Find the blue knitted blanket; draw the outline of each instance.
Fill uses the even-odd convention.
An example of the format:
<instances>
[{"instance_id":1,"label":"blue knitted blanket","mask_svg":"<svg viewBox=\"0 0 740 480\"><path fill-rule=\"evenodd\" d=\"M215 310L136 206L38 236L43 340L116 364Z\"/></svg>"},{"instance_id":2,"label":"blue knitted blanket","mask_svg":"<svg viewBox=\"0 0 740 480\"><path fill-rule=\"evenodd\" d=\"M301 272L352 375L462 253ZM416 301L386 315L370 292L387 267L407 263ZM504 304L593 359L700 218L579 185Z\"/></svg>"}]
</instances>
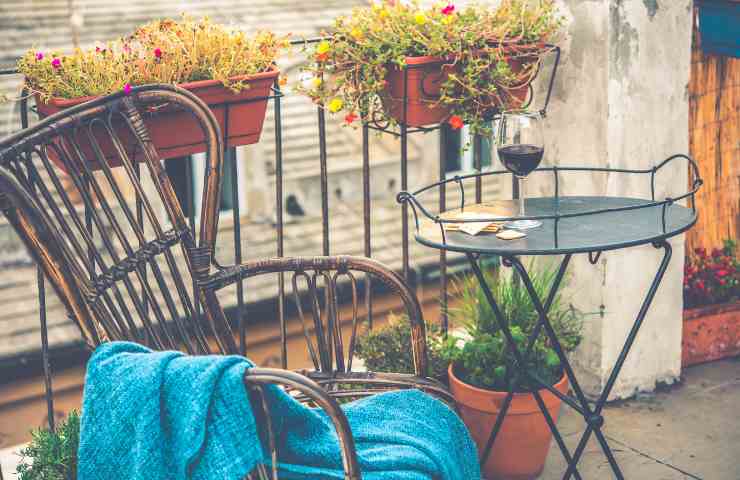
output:
<instances>
[{"instance_id":1,"label":"blue knitted blanket","mask_svg":"<svg viewBox=\"0 0 740 480\"><path fill-rule=\"evenodd\" d=\"M270 464L270 455L261 445L255 418L243 380L245 370L254 365L245 358L236 356L186 356L178 352L155 352L134 343L114 342L98 347L88 365L84 393L78 468L79 480L241 479L258 464ZM474 480L480 478L476 449L465 427L453 411L437 400L417 390L406 390L377 395L342 406L353 434L364 479L376 480L397 479ZM344 479L337 436L330 420L322 411L304 406L280 389L272 386L265 390L278 441L280 478L321 479Z\"/></svg>"}]
</instances>

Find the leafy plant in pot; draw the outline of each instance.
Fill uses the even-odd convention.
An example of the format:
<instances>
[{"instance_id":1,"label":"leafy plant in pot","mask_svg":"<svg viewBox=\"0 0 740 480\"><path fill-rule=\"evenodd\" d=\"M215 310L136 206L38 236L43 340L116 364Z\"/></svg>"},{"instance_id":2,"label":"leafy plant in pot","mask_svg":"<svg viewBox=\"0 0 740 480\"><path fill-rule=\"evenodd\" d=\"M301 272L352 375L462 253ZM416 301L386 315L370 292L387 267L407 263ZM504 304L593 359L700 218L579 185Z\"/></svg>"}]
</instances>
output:
<instances>
[{"instance_id":1,"label":"leafy plant in pot","mask_svg":"<svg viewBox=\"0 0 740 480\"><path fill-rule=\"evenodd\" d=\"M130 94L133 87L148 84L175 84L190 91L208 104L227 138L227 147L258 142L261 133L270 89L280 75L275 62L281 51L288 46L288 39L266 31L257 32L252 38L242 32L213 23L207 18L195 19L184 15L181 20L157 20L142 26L129 36L86 50L76 49L71 55L30 50L18 61L18 69L25 77L24 88L35 97L40 116L47 116L104 95L119 92ZM152 107L145 118L153 142L162 158L172 158L205 151L204 138L197 124L188 114L165 105ZM92 132L108 161L114 166L120 163L115 148L101 125L100 130ZM135 157L136 141L123 122L113 124L128 153ZM86 140L81 146L86 158L95 158L90 142ZM69 168L50 150L50 158L65 171Z\"/></svg>"},{"instance_id":2,"label":"leafy plant in pot","mask_svg":"<svg viewBox=\"0 0 740 480\"><path fill-rule=\"evenodd\" d=\"M441 356L449 360L449 385L462 416L482 455L508 389L508 382L516 375L514 355L510 350L480 286L474 278L464 278L456 283L458 306L450 311L454 324L463 325L464 341L451 337L445 341ZM482 469L489 478L524 479L535 478L542 472L551 441L551 432L532 393L538 386L528 378L521 379L490 455ZM508 321L518 349L524 354L530 334L534 329L539 318L525 287L514 279L487 272L486 276L501 310ZM568 380L561 367L560 359L542 333L525 359L529 371L564 394L568 391ZM569 352L576 348L581 339L582 315L556 294L548 317L565 351ZM529 269L534 288L541 298L547 295L557 272L550 267L532 264ZM558 418L561 400L545 389L538 390L553 420Z\"/></svg>"},{"instance_id":3,"label":"leafy plant in pot","mask_svg":"<svg viewBox=\"0 0 740 480\"><path fill-rule=\"evenodd\" d=\"M327 38L316 45L312 53L314 61L306 70L308 76L299 89L333 113L346 112L345 120L349 125L359 118L378 123L403 123L414 128L447 120L456 129L467 123L473 132L488 132L487 123L496 111L521 107L543 58L551 50L546 44L556 39L562 23L552 0L504 0L498 8L474 6L459 9L452 3L442 2L425 9L415 0L405 2L387 0L354 10L350 16L337 18Z\"/></svg>"}]
</instances>

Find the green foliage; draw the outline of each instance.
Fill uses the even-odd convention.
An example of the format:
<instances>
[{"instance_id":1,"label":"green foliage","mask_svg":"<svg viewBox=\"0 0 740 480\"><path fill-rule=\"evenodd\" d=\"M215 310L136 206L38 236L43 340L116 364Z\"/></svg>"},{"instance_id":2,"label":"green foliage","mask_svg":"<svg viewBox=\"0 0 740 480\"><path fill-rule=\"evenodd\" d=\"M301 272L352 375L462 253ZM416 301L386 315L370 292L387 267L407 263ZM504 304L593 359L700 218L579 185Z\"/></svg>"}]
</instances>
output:
<instances>
[{"instance_id":1,"label":"green foliage","mask_svg":"<svg viewBox=\"0 0 740 480\"><path fill-rule=\"evenodd\" d=\"M411 347L411 328L408 316L389 314L389 324L367 332L358 338L356 349L357 356L363 360L368 370L378 372L403 373L414 373L414 368ZM427 330L429 353L429 372L431 377L446 382L448 362L440 353L445 344L439 327L435 325L428 325Z\"/></svg>"},{"instance_id":2,"label":"green foliage","mask_svg":"<svg viewBox=\"0 0 740 480\"><path fill-rule=\"evenodd\" d=\"M32 432L32 440L20 453L22 457L16 470L19 480L75 480L77 467L77 452L79 444L80 424L80 417L76 411L72 411L66 420L59 423L54 433L42 428Z\"/></svg>"},{"instance_id":3,"label":"green foliage","mask_svg":"<svg viewBox=\"0 0 740 480\"><path fill-rule=\"evenodd\" d=\"M327 40L320 42L313 52L314 64L306 68L314 80L299 89L334 113L344 110L348 124L358 117L394 122L384 111L380 100L386 96L386 81L389 69L395 66L404 67L407 57L429 56L445 58L449 64L447 78L441 86L439 103L451 109L451 124L457 128L464 122L475 132L488 133L487 120L493 110L519 108L522 100L512 93L531 81L548 49L544 44L555 39L563 24L553 0L504 0L496 9L475 5L457 9L452 2L439 2L428 8L422 7L417 0L406 2L385 0L373 3L371 7L356 8L349 17L337 17ZM521 68L512 69L510 59L516 59Z\"/></svg>"},{"instance_id":4,"label":"green foliage","mask_svg":"<svg viewBox=\"0 0 740 480\"><path fill-rule=\"evenodd\" d=\"M495 390L507 390L508 380L507 376L516 372L514 354L507 349L506 338L501 330L478 282L474 277L466 277L455 283L459 306L450 312L454 324L463 326L469 339L465 342L449 342L441 355L454 365L456 375L463 381L477 387ZM512 277L503 277L492 271L483 273L503 314L510 324L512 336L520 352L525 353L529 335L533 332L538 320L538 315L524 285ZM554 298L548 317L564 350L568 352L576 348L581 341L582 315L564 301L559 292ZM560 361L545 335L541 333L525 360L528 370L544 381L554 385L561 377L562 373ZM533 286L539 298L546 298L557 272L553 267L540 267L532 263L528 269ZM520 378L520 390L527 391L536 386L525 378Z\"/></svg>"}]
</instances>

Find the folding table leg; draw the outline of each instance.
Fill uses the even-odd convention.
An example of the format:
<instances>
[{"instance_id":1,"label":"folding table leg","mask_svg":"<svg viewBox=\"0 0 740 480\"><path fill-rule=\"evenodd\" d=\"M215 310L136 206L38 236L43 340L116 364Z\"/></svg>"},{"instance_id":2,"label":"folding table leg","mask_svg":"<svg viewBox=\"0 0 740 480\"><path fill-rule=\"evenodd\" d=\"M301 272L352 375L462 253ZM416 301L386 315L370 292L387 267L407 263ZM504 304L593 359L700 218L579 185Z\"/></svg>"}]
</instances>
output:
<instances>
[{"instance_id":1,"label":"folding table leg","mask_svg":"<svg viewBox=\"0 0 740 480\"><path fill-rule=\"evenodd\" d=\"M468 259L486 297L491 307L499 327L506 338L508 347L514 355L518 369L526 375L524 356L519 350L512 336L507 320L503 315L485 279L478 263L478 257L472 254L468 254ZM513 393L519 382L515 380L509 383L509 390L488 440L486 447L481 458L481 465L485 465L501 427L513 397ZM571 456L563 439L558 430L556 425L544 403L539 392L533 392L539 407L565 459L570 463ZM570 254L562 262L557 275L546 300L547 310L551 306L570 260ZM541 325L548 326L546 314L542 313L537 325L528 341L527 354L531 350L541 329ZM531 282L528 276L524 276L523 281L531 286ZM581 478L576 468L574 472L577 479ZM537 304L541 305L538 298Z\"/></svg>"}]
</instances>

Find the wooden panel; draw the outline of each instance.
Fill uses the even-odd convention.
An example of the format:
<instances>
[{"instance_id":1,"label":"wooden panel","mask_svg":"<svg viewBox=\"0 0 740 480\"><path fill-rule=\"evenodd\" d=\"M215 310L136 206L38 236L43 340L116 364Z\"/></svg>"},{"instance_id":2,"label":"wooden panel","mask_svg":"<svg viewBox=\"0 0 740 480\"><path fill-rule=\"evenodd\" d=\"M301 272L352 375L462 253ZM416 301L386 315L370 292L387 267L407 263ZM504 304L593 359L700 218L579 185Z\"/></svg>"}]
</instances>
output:
<instances>
[{"instance_id":1,"label":"wooden panel","mask_svg":"<svg viewBox=\"0 0 740 480\"><path fill-rule=\"evenodd\" d=\"M690 104L689 131L690 153L697 162L705 183L697 198L697 207L699 211L699 220L697 226L687 234L687 247L691 249L698 247L712 248L720 246L725 238L737 239L740 235L740 222L738 216L740 212L740 59L706 54L700 49L700 38L695 28L694 35L689 93Z\"/></svg>"}]
</instances>

